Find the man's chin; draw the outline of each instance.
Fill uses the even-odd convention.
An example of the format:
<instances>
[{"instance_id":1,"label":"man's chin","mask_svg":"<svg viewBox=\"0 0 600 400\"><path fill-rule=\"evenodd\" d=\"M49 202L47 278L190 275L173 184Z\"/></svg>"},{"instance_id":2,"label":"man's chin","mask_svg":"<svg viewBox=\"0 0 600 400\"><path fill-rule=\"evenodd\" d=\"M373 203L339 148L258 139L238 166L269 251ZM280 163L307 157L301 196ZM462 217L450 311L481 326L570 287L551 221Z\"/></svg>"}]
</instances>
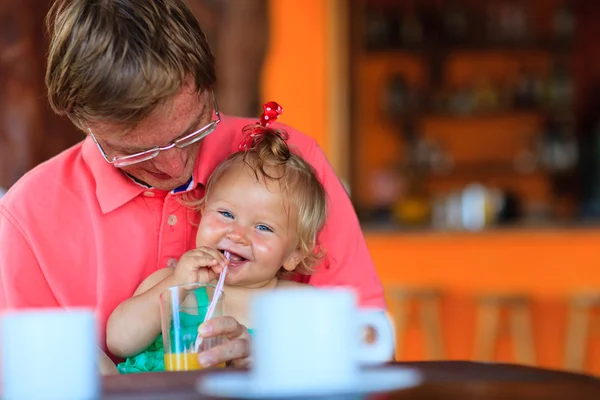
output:
<instances>
[{"instance_id":1,"label":"man's chin","mask_svg":"<svg viewBox=\"0 0 600 400\"><path fill-rule=\"evenodd\" d=\"M153 183L149 183L150 187L151 186L155 189L165 191L170 191L185 184L187 182L181 182L172 180L167 182L163 181L157 181Z\"/></svg>"},{"instance_id":2,"label":"man's chin","mask_svg":"<svg viewBox=\"0 0 600 400\"><path fill-rule=\"evenodd\" d=\"M162 178L156 177L150 174L141 174L135 177L139 180L155 189L165 191L170 191L183 185L189 181L189 177L187 178L176 178L168 177Z\"/></svg>"}]
</instances>

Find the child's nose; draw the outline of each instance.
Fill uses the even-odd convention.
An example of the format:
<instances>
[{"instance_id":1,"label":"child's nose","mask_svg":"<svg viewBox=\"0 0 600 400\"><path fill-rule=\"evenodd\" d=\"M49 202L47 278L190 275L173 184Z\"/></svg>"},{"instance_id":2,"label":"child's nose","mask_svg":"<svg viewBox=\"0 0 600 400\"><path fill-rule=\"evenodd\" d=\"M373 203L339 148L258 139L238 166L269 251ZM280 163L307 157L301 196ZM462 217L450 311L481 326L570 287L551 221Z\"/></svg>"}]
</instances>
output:
<instances>
[{"instance_id":1,"label":"child's nose","mask_svg":"<svg viewBox=\"0 0 600 400\"><path fill-rule=\"evenodd\" d=\"M232 229L228 232L227 237L228 239L237 244L244 245L248 245L249 243L248 235L247 234L247 230L243 227L242 227L238 225L236 226L232 226Z\"/></svg>"}]
</instances>

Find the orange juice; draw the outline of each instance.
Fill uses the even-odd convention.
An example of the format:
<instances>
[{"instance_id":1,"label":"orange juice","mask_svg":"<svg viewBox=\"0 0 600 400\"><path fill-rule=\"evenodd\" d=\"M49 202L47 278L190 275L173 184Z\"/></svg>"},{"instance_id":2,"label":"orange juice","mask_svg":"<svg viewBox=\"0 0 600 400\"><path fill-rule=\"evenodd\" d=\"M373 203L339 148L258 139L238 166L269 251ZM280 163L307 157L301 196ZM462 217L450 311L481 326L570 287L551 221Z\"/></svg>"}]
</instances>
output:
<instances>
[{"instance_id":1,"label":"orange juice","mask_svg":"<svg viewBox=\"0 0 600 400\"><path fill-rule=\"evenodd\" d=\"M198 359L198 354L193 352L188 353L165 353L164 357L165 367L165 371L182 371L199 370L204 368L199 364ZM217 367L225 367L225 363L217 365Z\"/></svg>"}]
</instances>

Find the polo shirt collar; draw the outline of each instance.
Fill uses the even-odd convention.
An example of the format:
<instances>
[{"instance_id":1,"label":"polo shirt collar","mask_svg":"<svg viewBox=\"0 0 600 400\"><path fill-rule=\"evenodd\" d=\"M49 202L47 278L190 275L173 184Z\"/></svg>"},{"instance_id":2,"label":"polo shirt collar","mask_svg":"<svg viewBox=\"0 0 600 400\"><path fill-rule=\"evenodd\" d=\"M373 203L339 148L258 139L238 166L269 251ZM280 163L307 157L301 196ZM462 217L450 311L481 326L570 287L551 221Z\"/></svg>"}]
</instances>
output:
<instances>
[{"instance_id":1,"label":"polo shirt collar","mask_svg":"<svg viewBox=\"0 0 600 400\"><path fill-rule=\"evenodd\" d=\"M96 196L103 213L106 214L118 208L136 197L147 189L135 183L124 173L105 161L90 137L88 136L84 141L82 149L82 155L85 162L89 167L96 184Z\"/></svg>"}]
</instances>

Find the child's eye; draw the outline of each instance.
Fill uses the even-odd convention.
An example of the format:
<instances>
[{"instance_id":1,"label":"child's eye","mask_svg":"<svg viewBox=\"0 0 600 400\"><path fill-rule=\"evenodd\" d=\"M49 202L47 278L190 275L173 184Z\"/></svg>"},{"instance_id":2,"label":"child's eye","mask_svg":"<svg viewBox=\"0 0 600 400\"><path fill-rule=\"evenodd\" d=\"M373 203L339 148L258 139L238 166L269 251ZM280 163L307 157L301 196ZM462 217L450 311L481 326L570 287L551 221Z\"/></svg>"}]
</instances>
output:
<instances>
[{"instance_id":1,"label":"child's eye","mask_svg":"<svg viewBox=\"0 0 600 400\"><path fill-rule=\"evenodd\" d=\"M258 230L268 232L273 232L273 231L269 226L262 224L260 225L258 225L257 228Z\"/></svg>"},{"instance_id":2,"label":"child's eye","mask_svg":"<svg viewBox=\"0 0 600 400\"><path fill-rule=\"evenodd\" d=\"M228 211L219 211L220 214L227 218L229 218L234 219L233 214Z\"/></svg>"}]
</instances>

